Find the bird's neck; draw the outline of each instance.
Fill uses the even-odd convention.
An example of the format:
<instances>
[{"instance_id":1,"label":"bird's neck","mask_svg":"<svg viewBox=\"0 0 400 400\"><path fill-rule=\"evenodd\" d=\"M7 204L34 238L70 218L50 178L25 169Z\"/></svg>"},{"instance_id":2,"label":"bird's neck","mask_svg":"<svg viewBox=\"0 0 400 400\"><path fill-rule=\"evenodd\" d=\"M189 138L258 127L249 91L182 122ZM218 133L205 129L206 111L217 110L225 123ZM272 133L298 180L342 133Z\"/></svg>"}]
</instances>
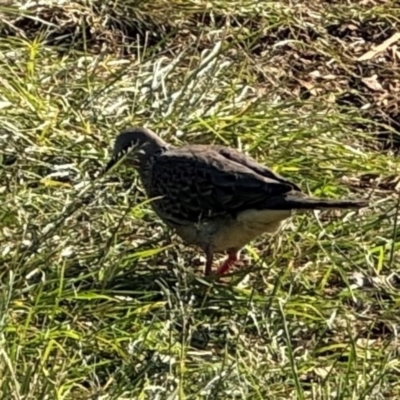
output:
<instances>
[{"instance_id":1,"label":"bird's neck","mask_svg":"<svg viewBox=\"0 0 400 400\"><path fill-rule=\"evenodd\" d=\"M152 169L154 164L160 156L168 150L167 145L159 148L155 151L150 154L146 154L141 157L139 161L141 166L138 168L138 172L144 187L147 193L150 194L151 183L152 173Z\"/></svg>"}]
</instances>

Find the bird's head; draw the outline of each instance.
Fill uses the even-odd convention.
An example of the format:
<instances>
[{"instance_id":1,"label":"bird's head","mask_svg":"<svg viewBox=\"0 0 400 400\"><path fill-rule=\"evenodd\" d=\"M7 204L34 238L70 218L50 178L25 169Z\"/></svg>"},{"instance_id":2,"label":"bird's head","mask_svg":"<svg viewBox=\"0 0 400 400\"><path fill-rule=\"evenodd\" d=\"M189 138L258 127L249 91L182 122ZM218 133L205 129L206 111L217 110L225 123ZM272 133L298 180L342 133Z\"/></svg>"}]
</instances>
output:
<instances>
[{"instance_id":1,"label":"bird's head","mask_svg":"<svg viewBox=\"0 0 400 400\"><path fill-rule=\"evenodd\" d=\"M136 168L141 168L154 157L166 150L168 145L152 131L148 129L140 127L132 127L121 132L116 139L113 150L113 156L105 168L105 173L117 163L117 162L123 158L123 162Z\"/></svg>"}]
</instances>

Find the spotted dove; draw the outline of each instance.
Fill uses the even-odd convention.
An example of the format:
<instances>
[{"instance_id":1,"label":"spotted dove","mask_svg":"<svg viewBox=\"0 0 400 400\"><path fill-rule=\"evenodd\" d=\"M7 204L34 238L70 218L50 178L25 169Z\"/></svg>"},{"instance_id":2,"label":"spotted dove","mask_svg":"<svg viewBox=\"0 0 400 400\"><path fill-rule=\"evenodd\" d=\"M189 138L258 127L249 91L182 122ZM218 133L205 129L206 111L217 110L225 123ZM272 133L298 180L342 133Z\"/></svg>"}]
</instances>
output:
<instances>
[{"instance_id":1,"label":"spotted dove","mask_svg":"<svg viewBox=\"0 0 400 400\"><path fill-rule=\"evenodd\" d=\"M218 145L188 145L178 148L169 145L149 129L134 127L122 131L116 139L112 158L104 169L107 171L122 159L124 163L137 169L147 196L154 199L151 204L156 214L188 244L199 246L206 255L205 275L212 273L213 254L226 252L228 256L225 262L217 269L217 274L225 274L238 259L239 251L248 243L263 233L275 233L280 227L284 220L291 216L294 210L338 209L356 209L368 206L368 202L361 200L336 200L312 198L303 193L298 186L247 156L231 148Z\"/></svg>"}]
</instances>

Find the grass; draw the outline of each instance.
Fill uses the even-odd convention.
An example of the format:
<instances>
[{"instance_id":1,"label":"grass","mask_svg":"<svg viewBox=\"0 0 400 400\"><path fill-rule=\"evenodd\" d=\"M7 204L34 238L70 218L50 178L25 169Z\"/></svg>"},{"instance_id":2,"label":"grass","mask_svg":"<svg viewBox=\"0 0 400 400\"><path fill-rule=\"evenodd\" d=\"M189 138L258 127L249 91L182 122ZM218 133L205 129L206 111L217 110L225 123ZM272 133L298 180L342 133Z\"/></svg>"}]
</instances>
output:
<instances>
[{"instance_id":1,"label":"grass","mask_svg":"<svg viewBox=\"0 0 400 400\"><path fill-rule=\"evenodd\" d=\"M45 1L40 5L0 5L0 125L0 398L19 399L392 399L400 397L398 349L399 305L398 170L399 114L397 48L393 44L369 60L356 60L397 32L400 9L392 2L294 2L219 1L206 4L194 1L76 2ZM97 175L108 159L117 130L136 124L150 127L171 143L222 143L239 148L301 185L305 191L321 197L370 198L371 207L365 210L295 216L280 235L272 239L261 238L244 250L244 264L222 283L202 279L202 261L195 249L187 248L154 216L134 172L121 168L102 178Z\"/></svg>"}]
</instances>

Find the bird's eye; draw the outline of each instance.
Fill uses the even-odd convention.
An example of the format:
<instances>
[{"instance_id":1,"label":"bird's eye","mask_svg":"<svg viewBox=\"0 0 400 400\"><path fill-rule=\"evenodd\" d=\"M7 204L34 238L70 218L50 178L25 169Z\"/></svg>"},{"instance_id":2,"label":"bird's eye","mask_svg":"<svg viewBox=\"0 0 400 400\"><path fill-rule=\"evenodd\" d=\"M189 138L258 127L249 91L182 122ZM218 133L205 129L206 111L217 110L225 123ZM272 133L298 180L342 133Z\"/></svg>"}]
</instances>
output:
<instances>
[{"instance_id":1,"label":"bird's eye","mask_svg":"<svg viewBox=\"0 0 400 400\"><path fill-rule=\"evenodd\" d=\"M154 152L155 156L159 156L167 150L167 148L165 147L161 147Z\"/></svg>"}]
</instances>

